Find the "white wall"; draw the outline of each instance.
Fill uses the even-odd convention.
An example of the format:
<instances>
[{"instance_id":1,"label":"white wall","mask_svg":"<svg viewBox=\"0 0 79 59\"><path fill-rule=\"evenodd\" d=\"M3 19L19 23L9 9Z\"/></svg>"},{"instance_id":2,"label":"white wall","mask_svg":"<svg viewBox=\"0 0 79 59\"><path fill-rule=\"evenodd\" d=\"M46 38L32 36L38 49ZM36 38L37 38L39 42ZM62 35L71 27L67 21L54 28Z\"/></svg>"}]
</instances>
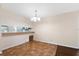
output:
<instances>
[{"instance_id":1,"label":"white wall","mask_svg":"<svg viewBox=\"0 0 79 59\"><path fill-rule=\"evenodd\" d=\"M24 25L30 25L30 21L24 17L22 16L17 15L14 13L8 10L1 8L0 9L0 25L6 25L11 26Z\"/></svg>"},{"instance_id":2,"label":"white wall","mask_svg":"<svg viewBox=\"0 0 79 59\"><path fill-rule=\"evenodd\" d=\"M7 36L0 36L0 51L2 51L9 48L22 44L29 41L29 34L21 34L23 35L19 35ZM0 32L0 34L1 34L1 33Z\"/></svg>"},{"instance_id":3,"label":"white wall","mask_svg":"<svg viewBox=\"0 0 79 59\"><path fill-rule=\"evenodd\" d=\"M74 12L69 12L71 13L60 14L62 15L51 16L46 18L42 18L41 21L33 24L35 32L35 40L37 40L49 43L60 45L66 46L74 48L79 48L77 45L78 45L78 38L77 34L78 36L77 31L77 14Z\"/></svg>"},{"instance_id":4,"label":"white wall","mask_svg":"<svg viewBox=\"0 0 79 59\"><path fill-rule=\"evenodd\" d=\"M77 31L78 35L78 42L77 40L78 44L77 46L79 47L79 13L76 15L78 16L77 19L77 23L78 27Z\"/></svg>"}]
</instances>

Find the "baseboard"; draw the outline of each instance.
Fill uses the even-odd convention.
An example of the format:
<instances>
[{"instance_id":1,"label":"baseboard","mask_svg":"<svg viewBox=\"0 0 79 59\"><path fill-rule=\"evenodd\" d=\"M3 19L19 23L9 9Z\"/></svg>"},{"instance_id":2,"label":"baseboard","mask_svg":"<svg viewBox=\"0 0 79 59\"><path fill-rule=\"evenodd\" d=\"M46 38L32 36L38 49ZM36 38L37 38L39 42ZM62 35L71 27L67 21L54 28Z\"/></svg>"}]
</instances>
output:
<instances>
[{"instance_id":1,"label":"baseboard","mask_svg":"<svg viewBox=\"0 0 79 59\"><path fill-rule=\"evenodd\" d=\"M74 49L77 49L78 51L79 47L75 46L70 46L59 43L46 41L42 40L35 40L38 41L43 42L56 45L62 46Z\"/></svg>"}]
</instances>

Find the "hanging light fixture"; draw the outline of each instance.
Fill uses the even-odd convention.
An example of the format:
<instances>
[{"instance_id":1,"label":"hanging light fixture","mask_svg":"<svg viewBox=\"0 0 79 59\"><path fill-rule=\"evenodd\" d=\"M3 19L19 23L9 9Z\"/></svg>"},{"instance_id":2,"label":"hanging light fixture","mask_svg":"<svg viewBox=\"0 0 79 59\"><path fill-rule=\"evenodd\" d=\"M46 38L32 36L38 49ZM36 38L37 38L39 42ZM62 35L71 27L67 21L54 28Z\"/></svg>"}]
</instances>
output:
<instances>
[{"instance_id":1,"label":"hanging light fixture","mask_svg":"<svg viewBox=\"0 0 79 59\"><path fill-rule=\"evenodd\" d=\"M40 17L38 17L37 12L37 10L35 10L35 14L34 17L31 18L31 21L38 22L36 21L40 21Z\"/></svg>"}]
</instances>

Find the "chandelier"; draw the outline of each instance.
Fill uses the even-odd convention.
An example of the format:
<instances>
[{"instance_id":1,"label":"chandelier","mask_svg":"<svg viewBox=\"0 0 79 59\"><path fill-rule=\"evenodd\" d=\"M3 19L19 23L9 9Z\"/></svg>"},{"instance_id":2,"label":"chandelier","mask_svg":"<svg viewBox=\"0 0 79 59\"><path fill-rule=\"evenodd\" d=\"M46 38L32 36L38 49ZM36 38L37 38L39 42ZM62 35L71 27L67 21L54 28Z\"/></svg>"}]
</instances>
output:
<instances>
[{"instance_id":1,"label":"chandelier","mask_svg":"<svg viewBox=\"0 0 79 59\"><path fill-rule=\"evenodd\" d=\"M40 17L38 17L37 12L37 10L35 10L35 14L31 19L31 21L35 22L40 21Z\"/></svg>"}]
</instances>

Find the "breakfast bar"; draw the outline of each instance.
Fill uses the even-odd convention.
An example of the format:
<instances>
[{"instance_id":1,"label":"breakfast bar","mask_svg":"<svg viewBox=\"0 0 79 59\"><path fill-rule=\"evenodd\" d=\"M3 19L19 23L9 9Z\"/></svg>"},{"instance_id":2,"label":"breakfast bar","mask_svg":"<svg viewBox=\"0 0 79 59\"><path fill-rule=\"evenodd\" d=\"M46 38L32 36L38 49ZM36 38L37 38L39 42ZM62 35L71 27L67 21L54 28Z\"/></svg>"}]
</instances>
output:
<instances>
[{"instance_id":1,"label":"breakfast bar","mask_svg":"<svg viewBox=\"0 0 79 59\"><path fill-rule=\"evenodd\" d=\"M32 31L29 31L25 32L1 32L0 35L0 51L4 51L2 50L9 48L22 44L33 40L33 38L34 32Z\"/></svg>"}]
</instances>

